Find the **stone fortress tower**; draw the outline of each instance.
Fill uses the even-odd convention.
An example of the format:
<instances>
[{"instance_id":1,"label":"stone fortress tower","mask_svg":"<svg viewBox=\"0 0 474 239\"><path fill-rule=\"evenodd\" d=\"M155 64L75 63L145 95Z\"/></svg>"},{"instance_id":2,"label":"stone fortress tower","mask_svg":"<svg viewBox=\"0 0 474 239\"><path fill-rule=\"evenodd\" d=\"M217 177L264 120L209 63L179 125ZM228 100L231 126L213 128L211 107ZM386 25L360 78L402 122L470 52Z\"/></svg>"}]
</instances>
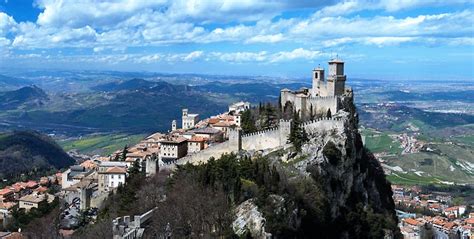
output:
<instances>
[{"instance_id":1,"label":"stone fortress tower","mask_svg":"<svg viewBox=\"0 0 474 239\"><path fill-rule=\"evenodd\" d=\"M292 107L301 117L306 119L318 117L326 117L329 113L333 114L339 111L341 107L342 98L349 96L352 97L352 90L345 87L346 76L344 73L344 62L340 59L336 58L328 61L329 67L328 74L326 79L325 74L325 70L319 66L312 71L312 89L302 88L296 91L292 91L288 89L282 89L280 94L281 100L280 104L282 108Z\"/></svg>"}]
</instances>

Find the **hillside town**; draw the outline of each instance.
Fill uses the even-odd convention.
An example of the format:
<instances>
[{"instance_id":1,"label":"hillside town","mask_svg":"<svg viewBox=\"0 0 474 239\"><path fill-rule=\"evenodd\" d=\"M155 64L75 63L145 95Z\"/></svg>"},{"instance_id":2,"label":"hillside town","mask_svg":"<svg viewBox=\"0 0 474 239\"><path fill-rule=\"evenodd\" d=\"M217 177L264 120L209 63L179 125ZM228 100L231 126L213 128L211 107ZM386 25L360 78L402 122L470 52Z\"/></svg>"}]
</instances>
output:
<instances>
[{"instance_id":1,"label":"hillside town","mask_svg":"<svg viewBox=\"0 0 474 239\"><path fill-rule=\"evenodd\" d=\"M472 239L474 236L473 232L474 226L474 212L472 212L472 205L466 204L458 198L454 198L450 193L438 192L428 192L424 191L418 186L410 186L392 185L393 197L395 204L398 209L397 214L400 220L399 226L404 237L409 239L432 238L449 238Z\"/></svg>"},{"instance_id":2,"label":"hillside town","mask_svg":"<svg viewBox=\"0 0 474 239\"><path fill-rule=\"evenodd\" d=\"M73 165L63 172L59 172L47 177L43 177L38 181L17 182L0 190L0 219L5 227L9 222L13 208L16 206L27 211L33 208L38 208L40 203L46 200L49 204L57 197L63 199L66 205L62 214L61 231L64 236L71 235L73 231L78 225L81 215L85 213L94 217L98 209L107 198L109 194L117 190L120 186L125 184L132 168L151 176L155 174L159 165L175 161L187 155L193 154L212 146L228 140L229 130L240 127L242 112L250 108L250 102L238 102L229 106L228 112L200 120L198 114L189 113L187 108L182 110L182 126L178 128L176 119L172 121L170 131L166 133L153 133L135 145L129 146L106 157L101 157L79 158L77 165Z\"/></svg>"}]
</instances>

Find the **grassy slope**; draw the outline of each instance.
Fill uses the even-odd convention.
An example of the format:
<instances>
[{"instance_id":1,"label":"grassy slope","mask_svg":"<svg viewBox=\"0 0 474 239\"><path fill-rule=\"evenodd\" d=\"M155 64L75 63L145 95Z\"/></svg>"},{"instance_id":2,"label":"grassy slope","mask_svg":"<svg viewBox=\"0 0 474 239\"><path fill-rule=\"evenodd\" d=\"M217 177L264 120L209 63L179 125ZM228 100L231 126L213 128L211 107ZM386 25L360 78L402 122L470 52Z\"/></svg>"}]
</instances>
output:
<instances>
[{"instance_id":1,"label":"grassy slope","mask_svg":"<svg viewBox=\"0 0 474 239\"><path fill-rule=\"evenodd\" d=\"M447 182L466 183L474 183L474 174L462 168L458 163L461 163L465 165L468 163L474 164L474 153L472 149L449 144L438 144L429 146L439 153L427 152L421 152L413 154L401 155L394 157L390 157L384 158L390 166L399 166L408 172L406 174L398 173L395 175L388 178L397 183L402 183L400 182L411 184L415 182L422 184ZM415 174L415 171L419 171L424 172L421 177Z\"/></svg>"},{"instance_id":2,"label":"grassy slope","mask_svg":"<svg viewBox=\"0 0 474 239\"><path fill-rule=\"evenodd\" d=\"M434 152L422 152L411 154L401 155L401 150L399 142L389 137L389 132L380 132L370 129L364 129L361 133L366 136L366 146L374 153L386 152L392 155L383 157L387 164L391 166L399 166L407 173L395 173L387 177L392 183L405 184L443 184L441 182L474 183L474 175L461 167L459 163L466 165L468 163L474 164L474 137L471 135L460 135L448 139L456 142L453 144L446 143L446 137L440 138L434 138L427 135L420 135L416 138L429 142L435 143L428 146L436 151ZM422 132L428 129L418 122L410 122L420 128ZM420 176L414 173L417 171L425 172ZM408 121L402 127L406 127Z\"/></svg>"},{"instance_id":3,"label":"grassy slope","mask_svg":"<svg viewBox=\"0 0 474 239\"><path fill-rule=\"evenodd\" d=\"M66 140L58 143L63 147L65 151L73 150L74 149L81 153L87 154L91 154L108 155L119 149L120 149L127 145L133 145L137 143L147 135L141 134L132 135L120 134L114 135L93 135L85 137L80 139Z\"/></svg>"},{"instance_id":4,"label":"grassy slope","mask_svg":"<svg viewBox=\"0 0 474 239\"><path fill-rule=\"evenodd\" d=\"M370 129L366 129L361 132L365 137L365 143L367 148L368 148L374 153L386 152L390 154L399 154L403 151L401 150L399 141L390 137L388 132L385 132L381 133Z\"/></svg>"}]
</instances>

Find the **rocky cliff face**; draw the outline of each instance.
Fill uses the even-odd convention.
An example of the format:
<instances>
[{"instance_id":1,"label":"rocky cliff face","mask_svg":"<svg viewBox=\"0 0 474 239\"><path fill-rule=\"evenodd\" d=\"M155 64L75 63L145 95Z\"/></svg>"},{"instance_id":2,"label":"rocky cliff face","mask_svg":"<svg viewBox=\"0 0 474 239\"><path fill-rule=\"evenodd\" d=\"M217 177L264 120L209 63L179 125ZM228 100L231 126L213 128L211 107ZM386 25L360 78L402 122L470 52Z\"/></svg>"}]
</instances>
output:
<instances>
[{"instance_id":1,"label":"rocky cliff face","mask_svg":"<svg viewBox=\"0 0 474 239\"><path fill-rule=\"evenodd\" d=\"M295 152L290 148L267 153L271 163L291 184L279 194L283 197L285 202L277 205L273 204L270 196L258 205L264 216L267 220L266 231L277 237L295 236L305 238L317 237L328 238L396 238L401 237L397 227L397 221L390 183L386 180L382 167L372 154L364 147L357 127L358 119L356 111L351 99L343 101L344 110L333 116L345 119L346 123L345 128L317 131L309 135L309 141L303 145L301 152ZM288 192L288 187L303 187L293 192ZM261 230L254 227L250 232ZM280 211L277 215L271 211ZM294 230L294 234L287 233Z\"/></svg>"}]
</instances>

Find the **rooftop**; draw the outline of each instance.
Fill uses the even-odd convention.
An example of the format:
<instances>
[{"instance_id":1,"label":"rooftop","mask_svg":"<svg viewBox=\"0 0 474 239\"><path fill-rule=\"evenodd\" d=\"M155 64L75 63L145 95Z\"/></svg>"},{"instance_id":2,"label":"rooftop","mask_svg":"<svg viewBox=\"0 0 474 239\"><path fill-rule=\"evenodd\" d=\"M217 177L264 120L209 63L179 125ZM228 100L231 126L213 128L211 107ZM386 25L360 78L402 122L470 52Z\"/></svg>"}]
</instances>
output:
<instances>
[{"instance_id":1,"label":"rooftop","mask_svg":"<svg viewBox=\"0 0 474 239\"><path fill-rule=\"evenodd\" d=\"M127 163L126 162L118 161L104 161L100 162L99 166L102 167L115 167L113 166L122 167L126 167L127 165Z\"/></svg>"},{"instance_id":2,"label":"rooftop","mask_svg":"<svg viewBox=\"0 0 474 239\"><path fill-rule=\"evenodd\" d=\"M125 168L121 167L114 167L107 169L105 173L112 174L126 174L127 172Z\"/></svg>"},{"instance_id":3,"label":"rooftop","mask_svg":"<svg viewBox=\"0 0 474 239\"><path fill-rule=\"evenodd\" d=\"M0 202L0 209L4 209L8 210L16 205L16 203L14 202Z\"/></svg>"},{"instance_id":4,"label":"rooftop","mask_svg":"<svg viewBox=\"0 0 474 239\"><path fill-rule=\"evenodd\" d=\"M413 226L417 226L419 223L418 221L412 218L408 218L404 219L404 222Z\"/></svg>"},{"instance_id":5,"label":"rooftop","mask_svg":"<svg viewBox=\"0 0 474 239\"><path fill-rule=\"evenodd\" d=\"M48 201L50 200L49 197L53 197L54 199L54 196L47 194L29 194L19 199L19 201L22 201L34 203L38 203L44 200L47 197L44 195L48 195Z\"/></svg>"},{"instance_id":6,"label":"rooftop","mask_svg":"<svg viewBox=\"0 0 474 239\"><path fill-rule=\"evenodd\" d=\"M332 59L328 62L329 64L334 63L343 63L345 62L341 59L337 57Z\"/></svg>"},{"instance_id":7,"label":"rooftop","mask_svg":"<svg viewBox=\"0 0 474 239\"><path fill-rule=\"evenodd\" d=\"M192 142L205 142L206 140L204 137L194 136L192 138L187 141Z\"/></svg>"},{"instance_id":8,"label":"rooftop","mask_svg":"<svg viewBox=\"0 0 474 239\"><path fill-rule=\"evenodd\" d=\"M233 125L235 125L235 123L231 122L221 121L223 122L219 122L212 125L215 127L229 127Z\"/></svg>"},{"instance_id":9,"label":"rooftop","mask_svg":"<svg viewBox=\"0 0 474 239\"><path fill-rule=\"evenodd\" d=\"M200 128L192 130L191 132L193 132L197 134L216 134L221 132L220 130L213 128L209 127L205 127L207 128Z\"/></svg>"},{"instance_id":10,"label":"rooftop","mask_svg":"<svg viewBox=\"0 0 474 239\"><path fill-rule=\"evenodd\" d=\"M172 137L161 141L162 145L163 143L166 144L179 144L187 141L187 139L183 137Z\"/></svg>"},{"instance_id":11,"label":"rooftop","mask_svg":"<svg viewBox=\"0 0 474 239\"><path fill-rule=\"evenodd\" d=\"M97 167L96 163L95 163L91 160L87 160L83 162L79 165L81 166L88 169L92 169L96 167Z\"/></svg>"},{"instance_id":12,"label":"rooftop","mask_svg":"<svg viewBox=\"0 0 474 239\"><path fill-rule=\"evenodd\" d=\"M165 135L161 133L155 133L151 135L150 134L147 138L146 136L146 139L153 139L158 140L164 137Z\"/></svg>"}]
</instances>

